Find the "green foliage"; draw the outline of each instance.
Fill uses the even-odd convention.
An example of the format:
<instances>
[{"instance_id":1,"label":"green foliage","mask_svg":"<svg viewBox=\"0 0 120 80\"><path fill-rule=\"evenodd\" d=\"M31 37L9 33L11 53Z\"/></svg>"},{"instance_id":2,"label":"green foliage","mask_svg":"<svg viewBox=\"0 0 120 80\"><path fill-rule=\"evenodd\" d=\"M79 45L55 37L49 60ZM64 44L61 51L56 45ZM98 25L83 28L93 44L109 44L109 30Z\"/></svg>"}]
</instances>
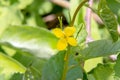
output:
<instances>
[{"instance_id":1,"label":"green foliage","mask_svg":"<svg viewBox=\"0 0 120 80\"><path fill-rule=\"evenodd\" d=\"M20 11L16 9L13 7L5 7L1 6L3 7L0 6L0 29L1 27L0 34L7 28L5 27L8 27L10 25L21 25L22 24L23 16Z\"/></svg>"},{"instance_id":2,"label":"green foliage","mask_svg":"<svg viewBox=\"0 0 120 80\"><path fill-rule=\"evenodd\" d=\"M11 5L15 7L16 8L23 9L27 6L31 4L33 1L34 0L26 0L28 1L20 0L0 0L1 5L6 6L11 6Z\"/></svg>"},{"instance_id":3,"label":"green foliage","mask_svg":"<svg viewBox=\"0 0 120 80\"><path fill-rule=\"evenodd\" d=\"M62 73L63 72L64 60L65 52L61 52L51 58L46 64L44 68L43 67L43 71L42 75L43 73L42 80L54 80L52 79L56 80L60 80L62 76L61 72ZM51 75L50 76L50 74L51 74Z\"/></svg>"},{"instance_id":4,"label":"green foliage","mask_svg":"<svg viewBox=\"0 0 120 80\"><path fill-rule=\"evenodd\" d=\"M5 80L8 80L12 74L16 73L16 72L24 73L26 69L24 66L17 61L6 55L5 55L6 54L0 53L0 72L1 74L0 75L1 75L0 79L1 77L4 78ZM2 75L1 75L2 74ZM3 76L2 76L3 75Z\"/></svg>"},{"instance_id":5,"label":"green foliage","mask_svg":"<svg viewBox=\"0 0 120 80\"><path fill-rule=\"evenodd\" d=\"M19 80L22 80L23 78L23 74L17 73L16 73L9 79L12 80L17 80L15 79Z\"/></svg>"},{"instance_id":6,"label":"green foliage","mask_svg":"<svg viewBox=\"0 0 120 80\"><path fill-rule=\"evenodd\" d=\"M59 52L58 54L54 56L48 61L43 69L43 73L42 80L54 80L52 79L57 80L61 80L64 67L65 63L64 62L65 53L66 53L64 50L63 52ZM66 78L66 80L70 80L81 79L83 78L82 70L80 66L73 58L74 57L69 58L72 60L69 60L68 72ZM75 67L72 67L73 66ZM70 68L72 69L69 69Z\"/></svg>"},{"instance_id":7,"label":"green foliage","mask_svg":"<svg viewBox=\"0 0 120 80\"><path fill-rule=\"evenodd\" d=\"M0 42L1 44L5 45L9 45L11 47L22 50L23 51L29 52L40 57L44 58L48 58L52 55L56 53L56 44L58 40L51 32L42 28L38 28L26 26L10 26L10 27L6 29L6 30L1 37Z\"/></svg>"},{"instance_id":8,"label":"green foliage","mask_svg":"<svg viewBox=\"0 0 120 80\"><path fill-rule=\"evenodd\" d=\"M114 80L114 75L113 77L114 73L112 66L108 64L103 65L101 64L100 64L88 74L89 78L89 80ZM100 77L100 75L101 75L101 76Z\"/></svg>"},{"instance_id":9,"label":"green foliage","mask_svg":"<svg viewBox=\"0 0 120 80\"><path fill-rule=\"evenodd\" d=\"M22 76L22 80L24 78L26 80L28 79L33 80L39 80L41 77L42 73L42 69L46 61L45 59L37 58L34 56L27 53L22 53L21 55L21 52L17 52L13 57L15 59L25 66L27 69L25 73L21 75L17 76L19 77Z\"/></svg>"},{"instance_id":10,"label":"green foliage","mask_svg":"<svg viewBox=\"0 0 120 80\"><path fill-rule=\"evenodd\" d=\"M115 15L119 18L117 18L120 25L120 7L119 9L120 5L120 2L116 0L107 0L107 4L112 11L113 13L114 11Z\"/></svg>"},{"instance_id":11,"label":"green foliage","mask_svg":"<svg viewBox=\"0 0 120 80\"><path fill-rule=\"evenodd\" d=\"M118 26L117 21L113 13L109 8L107 5L106 0L100 0L98 7L98 13L104 23L108 30L111 35L111 36L113 40L113 41L117 41L118 40L118 36L117 27Z\"/></svg>"},{"instance_id":12,"label":"green foliage","mask_svg":"<svg viewBox=\"0 0 120 80\"><path fill-rule=\"evenodd\" d=\"M119 76L120 72L119 70L120 66L120 63L119 65L120 61L120 55L118 55L118 57L116 58L118 58L114 67L115 71L115 76L118 76L120 79L120 74Z\"/></svg>"},{"instance_id":13,"label":"green foliage","mask_svg":"<svg viewBox=\"0 0 120 80\"><path fill-rule=\"evenodd\" d=\"M64 9L64 3L55 3L57 2L52 3L52 0L0 0L0 80L120 80L120 54L118 55L120 49L120 45L119 34L117 30L118 26L118 22L120 24L120 0L94 0L93 3L94 7L90 7L87 1L91 0L62 0L59 2L67 1L69 9ZM67 26L71 26L71 20L73 20L72 26L76 28L74 35L74 37L77 41L77 46L73 46L69 45L64 51L58 51L57 48L58 39L52 32L51 28L59 27L60 24L63 30ZM90 23L85 20L87 16L91 16L86 14L88 12L86 6L93 10L91 19L87 19L91 21ZM57 17L62 15L63 23L58 23ZM83 3L78 13L75 13L77 6L82 3ZM118 60L111 59L110 55L116 55ZM96 14L98 14L102 21L101 24ZM90 36L93 40L92 42L87 41ZM105 25L107 32L103 29L103 25ZM112 36L113 41L107 37ZM74 15L78 15L76 17L74 23ZM68 11L63 14L62 10ZM99 31L101 31L102 35L99 35ZM95 7L99 7L95 10L94 9ZM68 40L65 36L64 39ZM85 8L83 4L86 4ZM95 14L94 11L98 11ZM103 39L103 36L107 36ZM70 40L71 42L75 41ZM61 47L65 44L61 45ZM58 1L60 0L55 0ZM69 5L70 2L70 7ZM90 28L87 27L92 27Z\"/></svg>"},{"instance_id":14,"label":"green foliage","mask_svg":"<svg viewBox=\"0 0 120 80\"><path fill-rule=\"evenodd\" d=\"M97 57L101 57L104 56L104 57L112 54L116 54L120 49L120 41L118 41L114 43L112 41L108 40L97 40L99 41L95 41L88 44L88 47L80 51L80 52L84 59L88 59Z\"/></svg>"}]
</instances>

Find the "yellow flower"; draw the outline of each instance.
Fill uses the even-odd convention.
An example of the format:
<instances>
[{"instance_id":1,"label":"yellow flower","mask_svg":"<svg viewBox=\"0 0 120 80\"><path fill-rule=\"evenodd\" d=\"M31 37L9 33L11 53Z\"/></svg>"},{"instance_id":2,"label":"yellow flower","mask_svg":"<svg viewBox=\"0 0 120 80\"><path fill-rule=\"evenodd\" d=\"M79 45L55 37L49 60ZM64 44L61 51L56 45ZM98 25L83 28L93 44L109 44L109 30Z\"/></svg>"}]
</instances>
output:
<instances>
[{"instance_id":1,"label":"yellow flower","mask_svg":"<svg viewBox=\"0 0 120 80\"><path fill-rule=\"evenodd\" d=\"M62 50L67 49L65 48L69 45L68 44L72 46L76 46L77 45L77 41L76 40L73 36L74 32L76 31L75 27L66 27L63 31L59 28L56 28L51 31L55 34L56 37L60 38L57 44L57 48L58 50Z\"/></svg>"}]
</instances>

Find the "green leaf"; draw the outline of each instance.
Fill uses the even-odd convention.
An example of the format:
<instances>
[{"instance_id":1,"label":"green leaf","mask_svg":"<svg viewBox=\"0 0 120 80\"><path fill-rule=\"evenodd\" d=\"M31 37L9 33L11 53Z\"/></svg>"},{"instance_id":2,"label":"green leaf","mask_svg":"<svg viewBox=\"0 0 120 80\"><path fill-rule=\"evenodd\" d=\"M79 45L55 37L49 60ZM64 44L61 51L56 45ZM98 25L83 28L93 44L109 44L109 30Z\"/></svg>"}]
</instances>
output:
<instances>
[{"instance_id":1,"label":"green leaf","mask_svg":"<svg viewBox=\"0 0 120 80\"><path fill-rule=\"evenodd\" d=\"M7 55L2 54L4 53L0 53L0 74L3 74L5 77L6 78L10 77L12 74L17 72L24 73L26 69L24 66L12 58L7 56Z\"/></svg>"},{"instance_id":2,"label":"green leaf","mask_svg":"<svg viewBox=\"0 0 120 80\"><path fill-rule=\"evenodd\" d=\"M9 0L0 0L0 6L3 5L1 6L5 5L3 6L9 6L11 1Z\"/></svg>"},{"instance_id":3,"label":"green leaf","mask_svg":"<svg viewBox=\"0 0 120 80\"><path fill-rule=\"evenodd\" d=\"M117 58L116 64L115 64L114 68L115 72L115 76L119 77L120 79L120 53Z\"/></svg>"},{"instance_id":4,"label":"green leaf","mask_svg":"<svg viewBox=\"0 0 120 80\"><path fill-rule=\"evenodd\" d=\"M14 56L11 57L13 58L22 64L26 67L30 67L30 66L33 62L37 62L35 61L36 57L35 56L28 53L21 52L17 52Z\"/></svg>"},{"instance_id":5,"label":"green leaf","mask_svg":"<svg viewBox=\"0 0 120 80\"><path fill-rule=\"evenodd\" d=\"M19 80L23 80L23 74L19 73L15 73L9 80L17 80L15 79Z\"/></svg>"},{"instance_id":6,"label":"green leaf","mask_svg":"<svg viewBox=\"0 0 120 80\"><path fill-rule=\"evenodd\" d=\"M18 52L12 57L15 59L25 66L27 69L23 77L25 80L29 79L34 80L40 80L42 75L41 76L42 72L42 69L46 61L45 59L42 59L34 56L27 53L22 53Z\"/></svg>"},{"instance_id":7,"label":"green leaf","mask_svg":"<svg viewBox=\"0 0 120 80\"><path fill-rule=\"evenodd\" d=\"M48 61L44 67L43 70L42 76L42 80L61 80L63 72L64 64L65 51L61 52L58 53L49 60ZM80 66L76 66L68 70L66 78L66 80L71 80L82 79L83 78L83 74L81 69ZM78 65L78 64L73 58L72 56L69 61L69 66L68 64L69 67L74 65Z\"/></svg>"},{"instance_id":8,"label":"green leaf","mask_svg":"<svg viewBox=\"0 0 120 80\"><path fill-rule=\"evenodd\" d=\"M43 69L42 78L42 80L60 80L62 76L63 69L64 61L65 52L58 52L60 53L56 53L58 54L56 55L51 58L50 57L50 61L49 59L48 61L45 65Z\"/></svg>"},{"instance_id":9,"label":"green leaf","mask_svg":"<svg viewBox=\"0 0 120 80\"><path fill-rule=\"evenodd\" d=\"M117 41L118 40L118 36L117 27L118 26L117 21L114 14L113 13L109 8L107 5L106 0L100 0L98 7L98 14L107 28L109 32L110 33L113 40L113 41Z\"/></svg>"},{"instance_id":10,"label":"green leaf","mask_svg":"<svg viewBox=\"0 0 120 80\"><path fill-rule=\"evenodd\" d=\"M21 0L0 0L0 4L3 6L8 6L8 7L12 6L19 9L24 9L25 8L33 2L33 0L25 0L27 1Z\"/></svg>"},{"instance_id":11,"label":"green leaf","mask_svg":"<svg viewBox=\"0 0 120 80\"><path fill-rule=\"evenodd\" d=\"M6 30L1 37L0 42L1 44L12 47L15 49L18 49L23 51L32 53L33 54L42 58L48 58L56 53L57 49L56 50L56 45L58 40L51 32L45 29L41 28L32 27L26 26L10 26L10 27L6 29Z\"/></svg>"},{"instance_id":12,"label":"green leaf","mask_svg":"<svg viewBox=\"0 0 120 80\"><path fill-rule=\"evenodd\" d=\"M115 15L116 14L118 18L117 18L120 25L120 7L119 9L120 5L120 1L114 0L107 0L107 4L108 6L112 11L112 13L113 11Z\"/></svg>"},{"instance_id":13,"label":"green leaf","mask_svg":"<svg viewBox=\"0 0 120 80\"><path fill-rule=\"evenodd\" d=\"M49 1L43 0L34 0L32 4L27 7L27 8L30 12L34 12L32 11L37 12L41 15L44 15L49 13L53 8L52 2L51 4Z\"/></svg>"},{"instance_id":14,"label":"green leaf","mask_svg":"<svg viewBox=\"0 0 120 80\"><path fill-rule=\"evenodd\" d=\"M33 4L31 3L35 0L18 0L17 4L18 2L18 7L19 9L23 9L27 7L28 5Z\"/></svg>"},{"instance_id":15,"label":"green leaf","mask_svg":"<svg viewBox=\"0 0 120 80\"><path fill-rule=\"evenodd\" d=\"M118 14L119 9L120 10L119 6L120 8L120 2L119 2L115 0L106 0L108 6L112 11L113 12L116 14Z\"/></svg>"},{"instance_id":16,"label":"green leaf","mask_svg":"<svg viewBox=\"0 0 120 80\"><path fill-rule=\"evenodd\" d=\"M42 15L50 13L52 11L53 7L52 3L48 1L44 1L40 6L38 10L40 15Z\"/></svg>"},{"instance_id":17,"label":"green leaf","mask_svg":"<svg viewBox=\"0 0 120 80\"><path fill-rule=\"evenodd\" d=\"M112 54L116 54L120 49L120 41L118 41L114 43L111 42L113 41L107 40L98 40L96 41L95 41L88 43L88 47L80 51L81 55L84 59L88 59L98 57L108 56Z\"/></svg>"},{"instance_id":18,"label":"green leaf","mask_svg":"<svg viewBox=\"0 0 120 80\"><path fill-rule=\"evenodd\" d=\"M10 73L19 72L24 73L26 68L18 62L10 57L7 56L2 53L0 53L0 67L3 68L3 72L2 70L3 74L5 72L6 73Z\"/></svg>"},{"instance_id":19,"label":"green leaf","mask_svg":"<svg viewBox=\"0 0 120 80\"><path fill-rule=\"evenodd\" d=\"M66 80L78 80L76 79L80 80L78 79L83 79L83 73L82 69L79 64L79 62L75 61L73 56L70 56L69 62L69 66L67 67L70 67L74 65L75 67L69 69L67 73Z\"/></svg>"},{"instance_id":20,"label":"green leaf","mask_svg":"<svg viewBox=\"0 0 120 80\"><path fill-rule=\"evenodd\" d=\"M88 80L114 80L114 74L113 67L111 65L105 64L106 65L99 64L96 68L91 71L88 78L90 79Z\"/></svg>"},{"instance_id":21,"label":"green leaf","mask_svg":"<svg viewBox=\"0 0 120 80\"><path fill-rule=\"evenodd\" d=\"M88 72L92 70L94 68L100 63L102 64L103 62L103 57L99 57L97 58L93 58L89 59L84 62L84 68L86 72Z\"/></svg>"},{"instance_id":22,"label":"green leaf","mask_svg":"<svg viewBox=\"0 0 120 80\"><path fill-rule=\"evenodd\" d=\"M7 27L10 25L18 25L22 24L23 17L19 10L16 9L12 7L0 7L0 36L1 34L6 28Z\"/></svg>"},{"instance_id":23,"label":"green leaf","mask_svg":"<svg viewBox=\"0 0 120 80\"><path fill-rule=\"evenodd\" d=\"M24 80L41 80L41 73L38 72L40 71L38 71L34 68L32 67L27 68L27 71L25 72L25 76L24 77L23 76Z\"/></svg>"},{"instance_id":24,"label":"green leaf","mask_svg":"<svg viewBox=\"0 0 120 80\"><path fill-rule=\"evenodd\" d=\"M109 7L117 16L117 18L120 25L120 7L119 9L120 5L120 1L118 0L107 0L107 3Z\"/></svg>"},{"instance_id":25,"label":"green leaf","mask_svg":"<svg viewBox=\"0 0 120 80\"><path fill-rule=\"evenodd\" d=\"M38 26L46 28L47 27L41 16L36 12L32 12L28 14L30 14L29 18L27 14L25 17L26 23L25 24L32 26Z\"/></svg>"}]
</instances>

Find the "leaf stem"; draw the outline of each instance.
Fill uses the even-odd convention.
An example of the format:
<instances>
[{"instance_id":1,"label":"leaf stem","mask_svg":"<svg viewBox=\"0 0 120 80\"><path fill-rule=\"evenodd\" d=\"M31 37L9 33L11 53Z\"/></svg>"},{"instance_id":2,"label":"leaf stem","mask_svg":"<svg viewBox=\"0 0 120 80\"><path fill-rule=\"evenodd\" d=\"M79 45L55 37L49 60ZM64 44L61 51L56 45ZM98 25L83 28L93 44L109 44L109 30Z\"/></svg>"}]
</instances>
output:
<instances>
[{"instance_id":1,"label":"leaf stem","mask_svg":"<svg viewBox=\"0 0 120 80\"><path fill-rule=\"evenodd\" d=\"M62 29L62 17L58 17L58 18L60 25L61 31Z\"/></svg>"},{"instance_id":2,"label":"leaf stem","mask_svg":"<svg viewBox=\"0 0 120 80\"><path fill-rule=\"evenodd\" d=\"M65 63L64 61L64 66L62 78L61 80L66 80L67 71L68 71L69 58L70 50L70 46L68 46L68 50L66 52L64 59Z\"/></svg>"},{"instance_id":3,"label":"leaf stem","mask_svg":"<svg viewBox=\"0 0 120 80\"><path fill-rule=\"evenodd\" d=\"M71 26L73 26L75 21L75 19L77 15L77 14L82 6L88 1L90 0L85 0L81 2L75 11L75 12L72 19L71 24Z\"/></svg>"},{"instance_id":4,"label":"leaf stem","mask_svg":"<svg viewBox=\"0 0 120 80\"><path fill-rule=\"evenodd\" d=\"M76 40L83 27L83 24L82 24L78 31L76 36L75 37Z\"/></svg>"}]
</instances>

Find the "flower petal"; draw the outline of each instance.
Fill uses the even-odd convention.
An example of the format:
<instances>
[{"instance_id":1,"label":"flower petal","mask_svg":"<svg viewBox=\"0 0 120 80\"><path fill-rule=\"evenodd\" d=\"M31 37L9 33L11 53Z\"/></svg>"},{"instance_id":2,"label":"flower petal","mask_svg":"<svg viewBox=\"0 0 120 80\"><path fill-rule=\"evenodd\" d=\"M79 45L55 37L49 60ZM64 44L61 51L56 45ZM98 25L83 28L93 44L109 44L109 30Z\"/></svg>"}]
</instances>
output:
<instances>
[{"instance_id":1,"label":"flower petal","mask_svg":"<svg viewBox=\"0 0 120 80\"><path fill-rule=\"evenodd\" d=\"M66 39L63 38L59 40L57 44L57 49L60 50L65 50L68 44L67 43Z\"/></svg>"},{"instance_id":2,"label":"flower petal","mask_svg":"<svg viewBox=\"0 0 120 80\"><path fill-rule=\"evenodd\" d=\"M75 32L76 31L75 27L66 27L64 30L65 35L68 36L72 36Z\"/></svg>"},{"instance_id":3,"label":"flower petal","mask_svg":"<svg viewBox=\"0 0 120 80\"><path fill-rule=\"evenodd\" d=\"M68 37L67 40L68 43L72 46L76 46L77 44L77 43L76 39L72 37Z\"/></svg>"},{"instance_id":4,"label":"flower petal","mask_svg":"<svg viewBox=\"0 0 120 80\"><path fill-rule=\"evenodd\" d=\"M63 38L64 37L64 33L63 32L60 28L56 28L52 30L53 34L57 37L59 38Z\"/></svg>"}]
</instances>

